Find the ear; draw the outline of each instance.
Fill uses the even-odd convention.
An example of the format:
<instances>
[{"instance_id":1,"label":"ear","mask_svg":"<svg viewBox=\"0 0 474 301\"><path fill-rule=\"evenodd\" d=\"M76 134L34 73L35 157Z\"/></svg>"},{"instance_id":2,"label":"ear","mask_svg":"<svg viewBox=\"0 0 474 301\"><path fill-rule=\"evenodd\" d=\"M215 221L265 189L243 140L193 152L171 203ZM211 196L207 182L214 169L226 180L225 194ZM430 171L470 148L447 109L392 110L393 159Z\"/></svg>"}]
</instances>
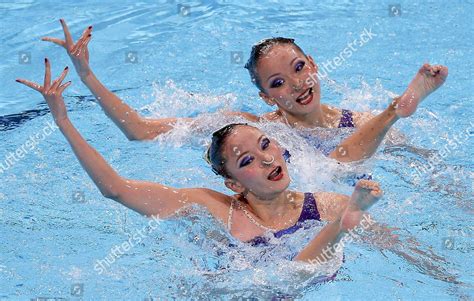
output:
<instances>
[{"instance_id":1,"label":"ear","mask_svg":"<svg viewBox=\"0 0 474 301\"><path fill-rule=\"evenodd\" d=\"M274 106L276 104L274 100L263 92L262 93L260 90L259 95L265 102L266 103L271 106Z\"/></svg>"},{"instance_id":2,"label":"ear","mask_svg":"<svg viewBox=\"0 0 474 301\"><path fill-rule=\"evenodd\" d=\"M318 67L316 63L315 63L313 58L309 55L307 55L307 57L310 63L316 70L317 71L318 71Z\"/></svg>"},{"instance_id":3,"label":"ear","mask_svg":"<svg viewBox=\"0 0 474 301\"><path fill-rule=\"evenodd\" d=\"M226 179L224 182L225 186L231 190L237 193L238 194L242 193L246 190L238 181L231 179Z\"/></svg>"}]
</instances>

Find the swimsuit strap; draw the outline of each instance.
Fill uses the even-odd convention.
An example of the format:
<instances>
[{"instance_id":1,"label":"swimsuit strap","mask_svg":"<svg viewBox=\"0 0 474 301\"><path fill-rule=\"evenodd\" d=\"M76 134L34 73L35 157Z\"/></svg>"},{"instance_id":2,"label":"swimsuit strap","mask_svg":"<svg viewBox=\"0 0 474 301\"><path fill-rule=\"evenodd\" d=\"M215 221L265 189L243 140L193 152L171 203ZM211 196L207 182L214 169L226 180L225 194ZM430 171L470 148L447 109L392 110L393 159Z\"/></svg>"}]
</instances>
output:
<instances>
[{"instance_id":1,"label":"swimsuit strap","mask_svg":"<svg viewBox=\"0 0 474 301\"><path fill-rule=\"evenodd\" d=\"M353 112L349 110L343 109L342 108L342 113L339 125L338 124L338 128L349 127L355 127L355 125L353 119Z\"/></svg>"},{"instance_id":2,"label":"swimsuit strap","mask_svg":"<svg viewBox=\"0 0 474 301\"><path fill-rule=\"evenodd\" d=\"M320 218L320 214L317 208L317 205L316 200L313 194L308 192L304 194L304 201L302 211L299 219L298 220L299 224L307 220L321 220Z\"/></svg>"},{"instance_id":3,"label":"swimsuit strap","mask_svg":"<svg viewBox=\"0 0 474 301\"><path fill-rule=\"evenodd\" d=\"M232 222L232 217L234 206L235 199L233 198L231 199L231 203L230 205L228 218L227 222L227 226L229 233L231 232Z\"/></svg>"},{"instance_id":4,"label":"swimsuit strap","mask_svg":"<svg viewBox=\"0 0 474 301\"><path fill-rule=\"evenodd\" d=\"M304 198L303 207L299 218L297 222L293 225L288 228L284 229L274 232L274 236L277 238L287 234L291 234L302 227L304 222L308 220L316 220L320 221L320 214L317 208L316 201L312 193L305 193Z\"/></svg>"}]
</instances>

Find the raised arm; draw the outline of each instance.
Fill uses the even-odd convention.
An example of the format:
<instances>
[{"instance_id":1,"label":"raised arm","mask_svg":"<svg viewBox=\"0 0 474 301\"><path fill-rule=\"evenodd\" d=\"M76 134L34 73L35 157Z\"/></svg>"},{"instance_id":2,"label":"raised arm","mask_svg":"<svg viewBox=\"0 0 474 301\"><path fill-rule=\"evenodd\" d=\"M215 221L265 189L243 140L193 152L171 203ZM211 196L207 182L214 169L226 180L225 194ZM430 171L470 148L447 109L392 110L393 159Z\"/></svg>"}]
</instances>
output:
<instances>
[{"instance_id":1,"label":"raised arm","mask_svg":"<svg viewBox=\"0 0 474 301\"><path fill-rule=\"evenodd\" d=\"M49 37L45 37L41 40L52 42L65 48L72 61L77 72L80 78L96 98L98 102L108 117L116 124L129 140L147 140L152 139L161 134L173 129L173 125L177 122L177 118L169 118L156 120L152 120L141 117L137 112L123 101L100 82L93 72L89 65L89 60L88 43L91 41L92 25L85 29L80 39L75 44L67 26L63 19L60 20L64 33L65 40Z\"/></svg>"},{"instance_id":2,"label":"raised arm","mask_svg":"<svg viewBox=\"0 0 474 301\"><path fill-rule=\"evenodd\" d=\"M370 215L366 215L365 223L354 239L370 245L377 248L381 251L390 251L414 265L419 271L436 279L449 282L459 283L457 277L442 267L447 263L444 258L436 254L430 249L424 250L423 244L418 242L415 237L408 236L403 240L394 232L399 229L389 227L388 225L381 224L372 219ZM340 194L328 192L320 192L315 195L318 201L317 206L322 220L332 222L337 220L342 214L350 199L348 196Z\"/></svg>"},{"instance_id":3,"label":"raised arm","mask_svg":"<svg viewBox=\"0 0 474 301\"><path fill-rule=\"evenodd\" d=\"M195 203L206 206L216 199L222 199L222 195L207 189L176 189L159 184L150 182L129 180L122 177L113 169L95 149L91 147L74 127L68 117L62 93L72 82L62 83L68 71L67 66L58 79L51 83L50 66L49 61L45 58L46 72L43 86L20 78L17 81L41 93L44 97L59 128L71 146L80 163L104 196L114 200L146 216L158 215L162 217L168 216L185 206Z\"/></svg>"},{"instance_id":4,"label":"raised arm","mask_svg":"<svg viewBox=\"0 0 474 301\"><path fill-rule=\"evenodd\" d=\"M321 210L321 219L330 221L303 249L294 259L298 261L308 262L314 264L323 263L331 259L334 255L340 251L345 242L350 241L354 231L356 232L370 222L370 216L364 212L382 197L383 193L377 182L365 180L360 180L356 185L353 193L351 197L335 194L329 195L329 197L338 203L332 208L328 207L328 201L324 202L318 202L318 210ZM349 234L348 239L343 239L346 234Z\"/></svg>"},{"instance_id":5,"label":"raised arm","mask_svg":"<svg viewBox=\"0 0 474 301\"><path fill-rule=\"evenodd\" d=\"M142 117L132 108L120 99L119 97L104 86L95 75L89 65L89 58L88 45L92 36L92 26L89 26L83 33L79 40L75 44L64 19L60 20L64 32L65 40L49 37L42 38L43 41L50 41L65 48L73 63L78 74L82 81L93 94L108 117L116 124L129 140L150 140L155 138L159 135L172 130L177 122L190 122L193 118L176 118L150 119ZM238 115L249 120L254 121L257 117L247 113L238 113L229 113L229 115Z\"/></svg>"},{"instance_id":6,"label":"raised arm","mask_svg":"<svg viewBox=\"0 0 474 301\"><path fill-rule=\"evenodd\" d=\"M368 158L374 154L381 143L392 126L399 118L396 114L396 107L394 101L385 111L365 122L356 128L355 132L341 142L329 156L341 162L349 162L356 161Z\"/></svg>"}]
</instances>

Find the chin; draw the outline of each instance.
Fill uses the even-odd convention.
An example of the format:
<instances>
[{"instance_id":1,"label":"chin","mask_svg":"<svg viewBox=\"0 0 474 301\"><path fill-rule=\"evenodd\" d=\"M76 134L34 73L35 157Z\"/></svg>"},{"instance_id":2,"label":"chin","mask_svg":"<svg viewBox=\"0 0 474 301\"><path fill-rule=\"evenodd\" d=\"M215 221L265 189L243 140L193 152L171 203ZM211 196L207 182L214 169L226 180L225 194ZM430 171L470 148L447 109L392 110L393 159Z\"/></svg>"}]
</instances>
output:
<instances>
[{"instance_id":1,"label":"chin","mask_svg":"<svg viewBox=\"0 0 474 301\"><path fill-rule=\"evenodd\" d=\"M284 191L288 188L290 184L290 180L287 174L286 174L284 178L282 179L280 183L278 183L278 188L281 188L282 191Z\"/></svg>"},{"instance_id":2,"label":"chin","mask_svg":"<svg viewBox=\"0 0 474 301\"><path fill-rule=\"evenodd\" d=\"M277 194L282 193L288 189L290 182L291 181L287 178L286 178L274 183L270 183L269 188L272 192L269 194Z\"/></svg>"}]
</instances>

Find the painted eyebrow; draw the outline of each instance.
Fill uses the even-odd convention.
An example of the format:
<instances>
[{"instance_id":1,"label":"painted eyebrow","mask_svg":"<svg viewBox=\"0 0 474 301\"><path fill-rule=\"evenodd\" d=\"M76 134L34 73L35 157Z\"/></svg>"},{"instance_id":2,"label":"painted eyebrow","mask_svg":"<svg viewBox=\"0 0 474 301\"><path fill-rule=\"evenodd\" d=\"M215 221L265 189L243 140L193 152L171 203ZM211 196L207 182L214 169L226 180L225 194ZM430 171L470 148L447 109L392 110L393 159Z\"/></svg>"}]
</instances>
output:
<instances>
[{"instance_id":1,"label":"painted eyebrow","mask_svg":"<svg viewBox=\"0 0 474 301\"><path fill-rule=\"evenodd\" d=\"M248 151L247 151L243 153L236 159L236 164L238 164L238 162L240 159L242 157L247 154L248 154ZM266 135L261 135L258 139L258 140L256 141L261 142L262 138L266 137L264 136Z\"/></svg>"},{"instance_id":2,"label":"painted eyebrow","mask_svg":"<svg viewBox=\"0 0 474 301\"><path fill-rule=\"evenodd\" d=\"M272 75L267 78L267 82L273 77L279 75L280 75L280 73L276 73ZM295 57L295 59L294 57L290 63L290 66L292 66L294 61L298 59L299 59L299 57Z\"/></svg>"}]
</instances>

